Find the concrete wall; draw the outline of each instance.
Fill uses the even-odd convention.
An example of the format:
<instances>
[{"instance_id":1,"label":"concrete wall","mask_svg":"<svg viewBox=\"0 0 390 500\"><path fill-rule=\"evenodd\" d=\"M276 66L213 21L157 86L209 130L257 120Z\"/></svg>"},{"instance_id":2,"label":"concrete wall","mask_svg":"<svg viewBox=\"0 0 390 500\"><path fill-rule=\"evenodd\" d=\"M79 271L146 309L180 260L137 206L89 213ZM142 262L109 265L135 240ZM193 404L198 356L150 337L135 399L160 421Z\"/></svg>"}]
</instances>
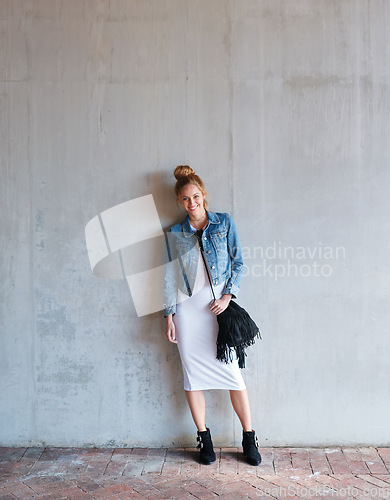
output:
<instances>
[{"instance_id":1,"label":"concrete wall","mask_svg":"<svg viewBox=\"0 0 390 500\"><path fill-rule=\"evenodd\" d=\"M91 274L83 231L90 218L118 203L153 193L164 229L181 218L174 201L172 169L178 164L188 162L206 180L212 210L230 212L235 219L245 252L246 272L239 299L260 324L264 339L250 349L245 376L252 405L254 426L263 445L390 444L389 426L390 230L389 164L390 152L390 2L386 0L0 0L1 267L0 438L1 445L194 446L195 430L185 402L181 367L177 349L164 338L164 321L159 313L137 317L126 281L99 279ZM207 392L208 418L217 445L240 444L240 426L230 407L227 392Z\"/></svg>"}]
</instances>

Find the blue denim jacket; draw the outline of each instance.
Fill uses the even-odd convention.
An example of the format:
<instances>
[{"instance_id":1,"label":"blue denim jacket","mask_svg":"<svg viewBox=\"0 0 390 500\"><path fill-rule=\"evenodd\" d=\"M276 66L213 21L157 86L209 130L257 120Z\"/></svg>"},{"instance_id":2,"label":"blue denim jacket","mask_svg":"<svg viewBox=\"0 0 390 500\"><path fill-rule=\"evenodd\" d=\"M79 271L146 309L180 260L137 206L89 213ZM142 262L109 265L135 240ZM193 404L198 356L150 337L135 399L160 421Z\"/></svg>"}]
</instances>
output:
<instances>
[{"instance_id":1,"label":"blue denim jacket","mask_svg":"<svg viewBox=\"0 0 390 500\"><path fill-rule=\"evenodd\" d=\"M235 298L238 293L243 271L243 262L241 246L235 224L231 216L227 213L211 212L207 211L208 222L203 232L203 246L214 287L226 280L222 294L232 294ZM177 289L190 296L194 287L199 255L199 243L190 226L189 215L182 222L171 227L166 234L169 263L165 266L164 287L163 293L164 299L164 317L170 314L176 314Z\"/></svg>"}]
</instances>

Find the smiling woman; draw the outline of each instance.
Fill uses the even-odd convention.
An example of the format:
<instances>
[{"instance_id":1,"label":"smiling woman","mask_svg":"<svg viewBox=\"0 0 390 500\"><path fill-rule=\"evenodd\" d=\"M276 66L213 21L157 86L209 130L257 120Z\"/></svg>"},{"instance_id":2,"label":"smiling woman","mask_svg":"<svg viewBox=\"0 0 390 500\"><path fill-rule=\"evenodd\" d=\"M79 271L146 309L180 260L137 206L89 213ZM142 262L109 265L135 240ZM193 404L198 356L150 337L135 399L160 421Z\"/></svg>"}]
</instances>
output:
<instances>
[{"instance_id":1,"label":"smiling woman","mask_svg":"<svg viewBox=\"0 0 390 500\"><path fill-rule=\"evenodd\" d=\"M207 210L208 204L206 199L207 193L205 186L201 178L194 172L192 168L186 165L177 166L174 172L174 175L177 180L175 187L175 193L177 197L177 202L188 198L190 196L195 194L202 197L197 199L197 204ZM182 190L190 189L191 190L188 192ZM193 204L192 209L196 208Z\"/></svg>"},{"instance_id":2,"label":"smiling woman","mask_svg":"<svg viewBox=\"0 0 390 500\"><path fill-rule=\"evenodd\" d=\"M182 363L186 396L197 430L201 463L210 464L216 460L210 432L205 423L205 402L203 390L214 389L228 389L233 407L243 427L243 449L248 462L253 465L257 465L262 461L257 448L257 439L252 428L250 409L246 387L239 368L235 352L232 352L233 363L225 363L216 358L218 330L217 316L227 308L232 297L236 297L239 289L243 268L242 253L237 231L232 217L226 213L208 211L207 194L203 181L189 166L178 166L174 172L177 181L175 186L176 202L182 206L188 215L182 222L171 227L167 235L170 261L178 260L180 264L181 276L175 276L170 271L172 267L167 266L164 284L164 315L166 319L166 336L170 342L177 344ZM208 282L207 271L211 279L216 299L213 300L212 292ZM201 257L200 246L204 249L205 261Z\"/></svg>"}]
</instances>

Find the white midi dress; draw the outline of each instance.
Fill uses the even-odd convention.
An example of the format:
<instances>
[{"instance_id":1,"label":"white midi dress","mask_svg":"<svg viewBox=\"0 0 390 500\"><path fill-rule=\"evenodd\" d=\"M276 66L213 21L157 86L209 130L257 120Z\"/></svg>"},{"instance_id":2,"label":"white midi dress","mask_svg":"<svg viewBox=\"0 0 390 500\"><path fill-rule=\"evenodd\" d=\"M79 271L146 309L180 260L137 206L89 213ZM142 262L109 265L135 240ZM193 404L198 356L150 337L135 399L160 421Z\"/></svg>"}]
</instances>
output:
<instances>
[{"instance_id":1,"label":"white midi dress","mask_svg":"<svg viewBox=\"0 0 390 500\"><path fill-rule=\"evenodd\" d=\"M173 317L178 347L182 363L184 379L184 390L189 391L215 389L242 390L246 388L235 354L233 362L227 363L216 359L216 344L218 332L217 316L209 309L210 303L213 299L209 281L206 273L206 269L199 249L197 273L192 296L189 297L178 290L176 313ZM221 298L225 282L213 287L216 298Z\"/></svg>"}]
</instances>

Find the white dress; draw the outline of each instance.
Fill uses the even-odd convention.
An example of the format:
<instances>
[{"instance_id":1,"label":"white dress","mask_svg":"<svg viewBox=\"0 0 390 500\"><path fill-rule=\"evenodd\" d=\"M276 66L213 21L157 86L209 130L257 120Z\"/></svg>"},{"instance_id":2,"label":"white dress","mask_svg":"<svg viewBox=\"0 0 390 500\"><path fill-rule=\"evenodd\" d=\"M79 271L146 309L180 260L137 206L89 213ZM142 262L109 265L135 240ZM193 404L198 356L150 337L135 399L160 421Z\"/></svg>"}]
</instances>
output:
<instances>
[{"instance_id":1,"label":"white dress","mask_svg":"<svg viewBox=\"0 0 390 500\"><path fill-rule=\"evenodd\" d=\"M184 379L184 390L189 391L215 389L242 390L246 388L235 354L233 362L226 363L216 359L216 344L218 332L217 316L208 308L213 298L204 263L199 249L197 272L193 293L190 298L178 290L176 313L173 317L178 347L182 363ZM225 282L213 287L216 298L221 298Z\"/></svg>"}]
</instances>

